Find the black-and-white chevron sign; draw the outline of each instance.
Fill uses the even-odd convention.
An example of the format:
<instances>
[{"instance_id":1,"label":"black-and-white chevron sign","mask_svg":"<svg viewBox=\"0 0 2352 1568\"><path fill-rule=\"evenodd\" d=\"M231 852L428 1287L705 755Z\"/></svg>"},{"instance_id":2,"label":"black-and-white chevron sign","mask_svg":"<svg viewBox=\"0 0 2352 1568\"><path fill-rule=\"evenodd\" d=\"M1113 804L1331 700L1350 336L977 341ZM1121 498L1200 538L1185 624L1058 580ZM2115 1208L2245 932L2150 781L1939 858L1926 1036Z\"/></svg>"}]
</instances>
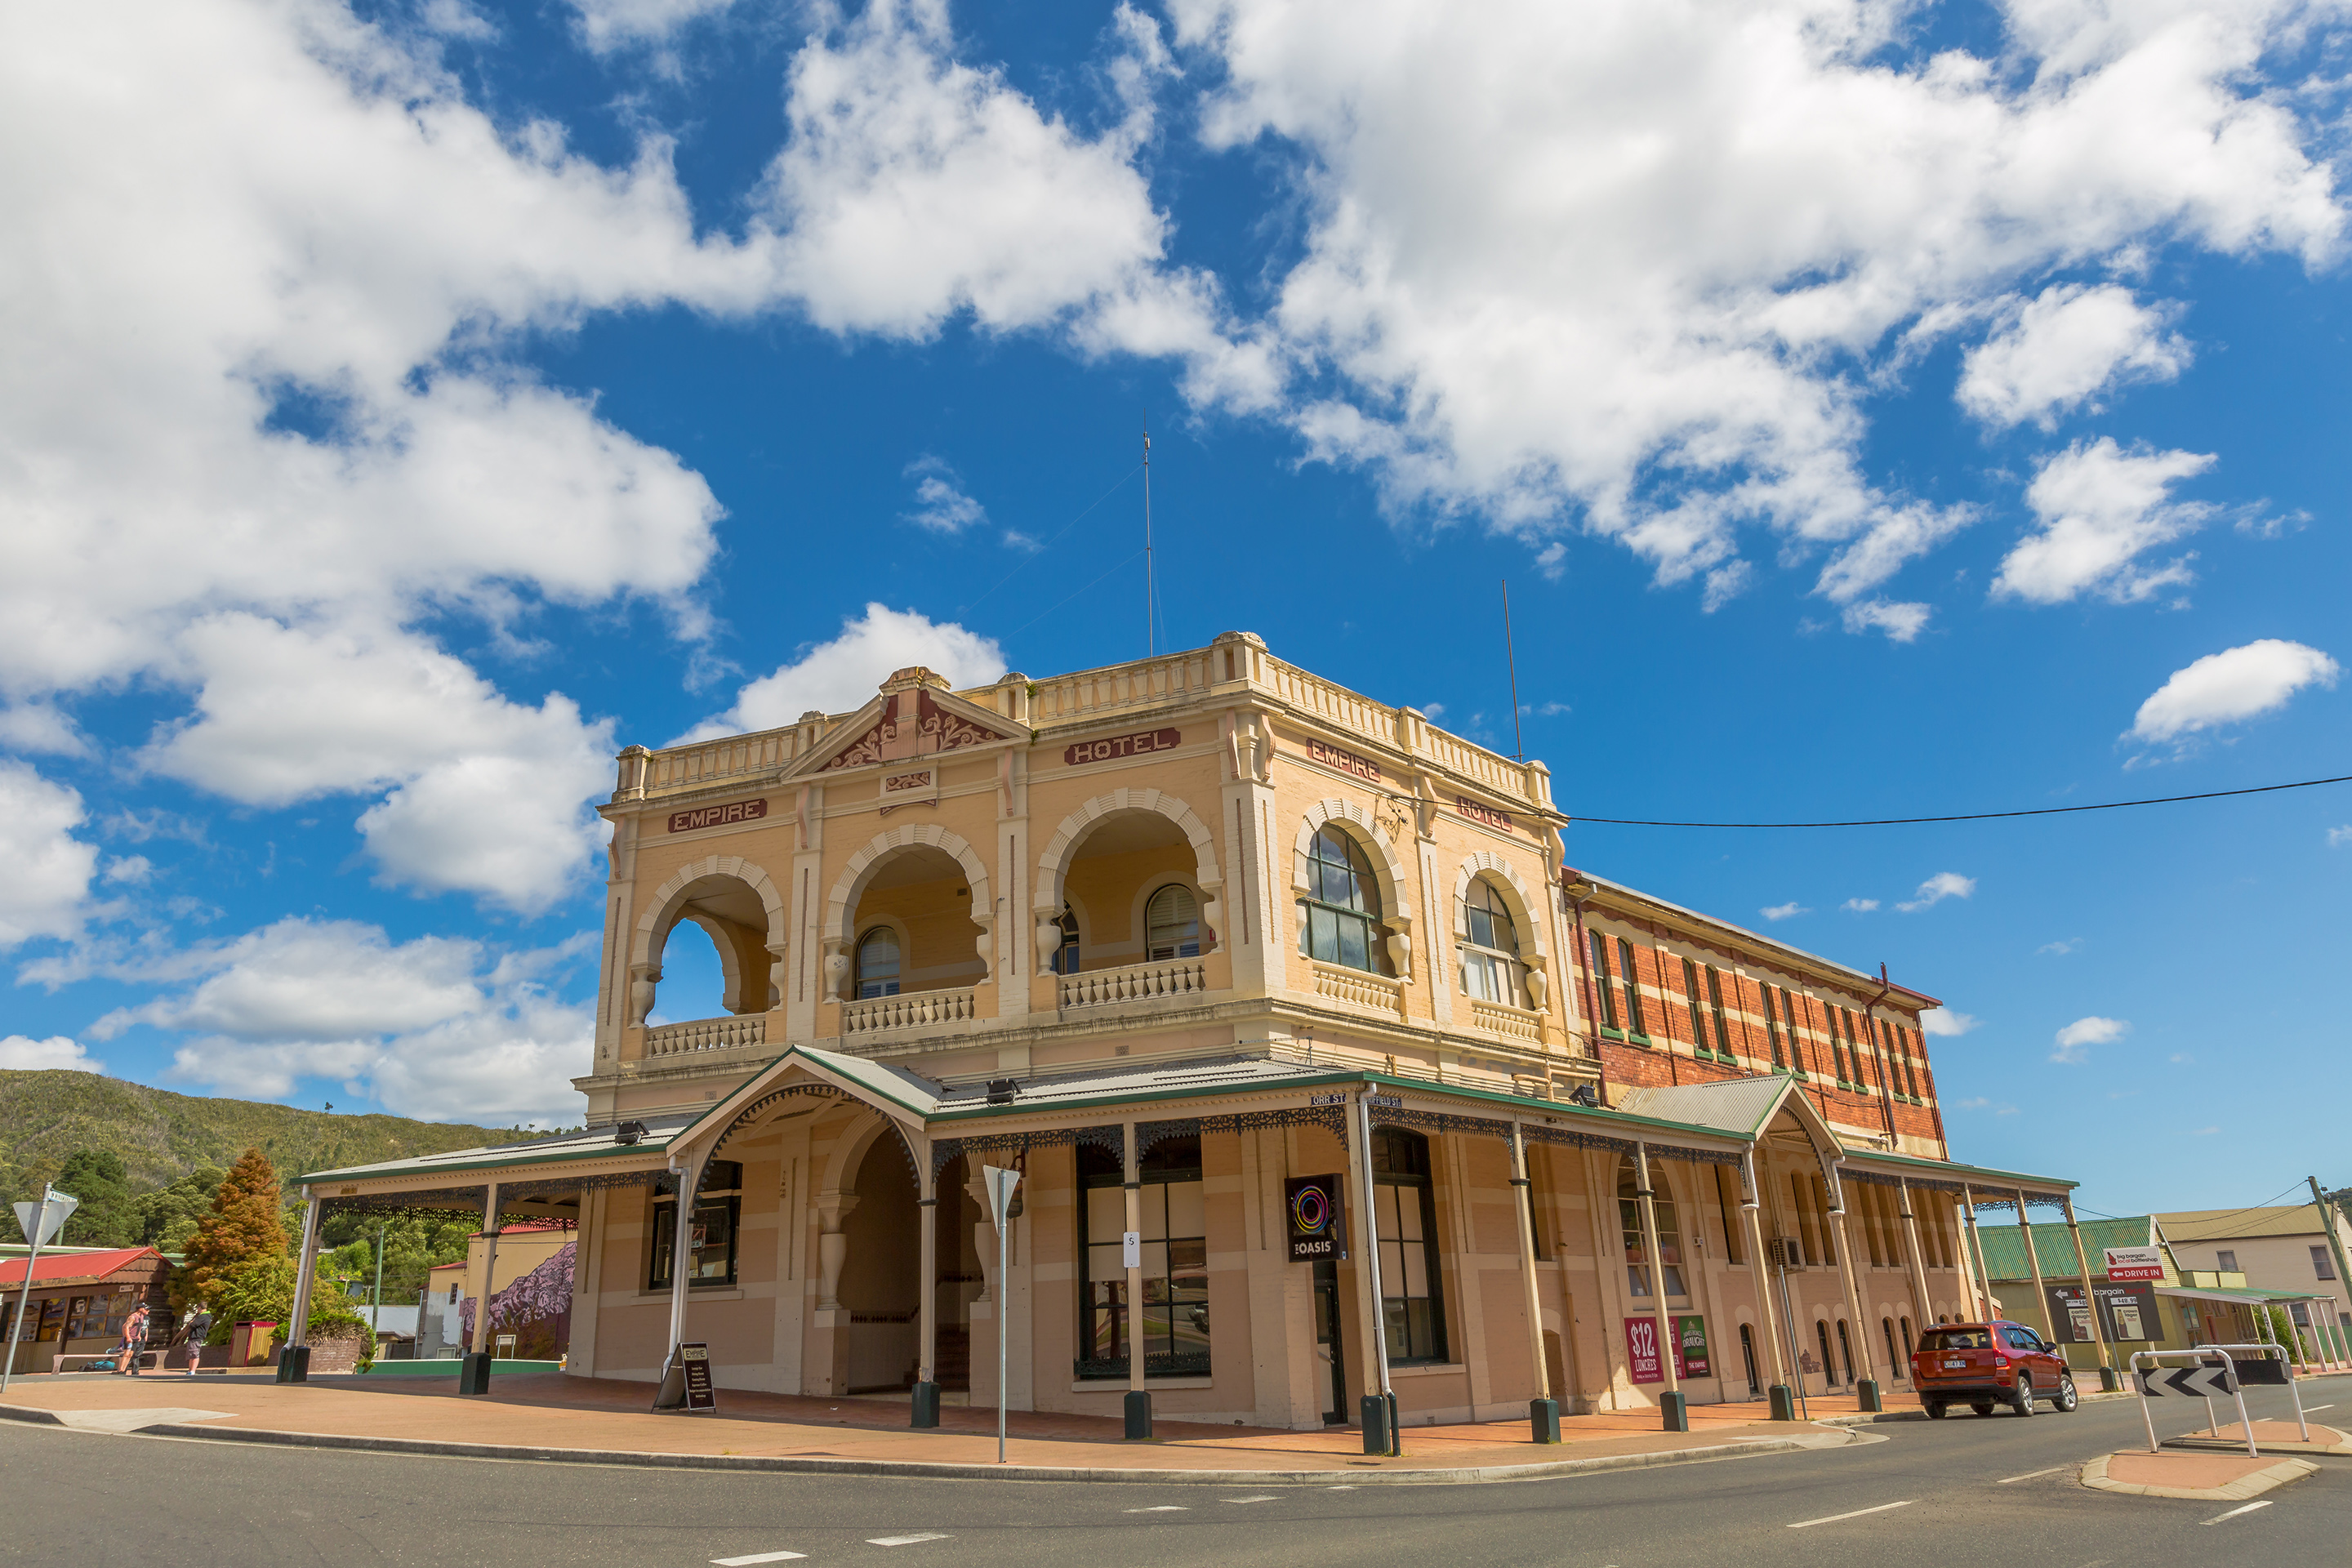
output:
<instances>
[{"instance_id":1,"label":"black-and-white chevron sign","mask_svg":"<svg viewBox=\"0 0 2352 1568\"><path fill-rule=\"evenodd\" d=\"M2238 1393L2238 1383L2227 1365L2143 1369L2138 1374L2140 1391L2146 1396L2228 1397Z\"/></svg>"}]
</instances>

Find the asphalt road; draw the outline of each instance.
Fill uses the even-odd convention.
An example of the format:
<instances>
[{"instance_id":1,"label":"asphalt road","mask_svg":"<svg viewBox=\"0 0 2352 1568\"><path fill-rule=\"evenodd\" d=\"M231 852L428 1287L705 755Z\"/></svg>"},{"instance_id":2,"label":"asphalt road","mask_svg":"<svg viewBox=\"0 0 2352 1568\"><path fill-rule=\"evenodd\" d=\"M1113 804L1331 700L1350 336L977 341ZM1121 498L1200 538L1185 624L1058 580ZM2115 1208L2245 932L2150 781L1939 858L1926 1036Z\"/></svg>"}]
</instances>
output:
<instances>
[{"instance_id":1,"label":"asphalt road","mask_svg":"<svg viewBox=\"0 0 2352 1568\"><path fill-rule=\"evenodd\" d=\"M452 1564L473 1568L702 1568L712 1562L803 1562L812 1568L930 1568L1280 1563L1695 1565L1759 1568L1784 1563L2156 1565L2230 1560L2279 1564L2352 1562L2352 1458L2321 1458L2322 1473L2268 1494L2271 1505L2222 1518L2238 1505L2116 1496L2081 1489L2065 1471L2078 1461L2144 1439L2137 1404L2127 1400L2021 1420L2006 1414L1877 1426L1884 1441L1831 1450L1561 1479L1485 1485L1275 1486L1141 1485L748 1475L319 1451L0 1425L0 1563L213 1568ZM2306 1384L2305 1399L2352 1418L2352 1376ZM2166 1436L2203 1425L2203 1406L2179 1401L2158 1429ZM2286 1414L2284 1390L2248 1394L2258 1419Z\"/></svg>"}]
</instances>

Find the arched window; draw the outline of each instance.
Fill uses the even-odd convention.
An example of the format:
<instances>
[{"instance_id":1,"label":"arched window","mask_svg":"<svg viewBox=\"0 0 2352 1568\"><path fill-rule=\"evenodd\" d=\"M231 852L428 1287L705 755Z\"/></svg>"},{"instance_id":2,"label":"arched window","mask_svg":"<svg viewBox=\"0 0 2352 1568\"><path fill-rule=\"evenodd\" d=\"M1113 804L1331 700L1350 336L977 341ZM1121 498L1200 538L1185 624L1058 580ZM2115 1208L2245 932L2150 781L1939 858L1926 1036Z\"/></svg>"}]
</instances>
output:
<instances>
[{"instance_id":1,"label":"arched window","mask_svg":"<svg viewBox=\"0 0 2352 1568\"><path fill-rule=\"evenodd\" d=\"M1378 973L1386 973L1375 923L1381 917L1378 884L1361 850L1344 831L1325 826L1311 839L1307 860L1307 896L1301 900L1301 951L1319 961Z\"/></svg>"},{"instance_id":2,"label":"arched window","mask_svg":"<svg viewBox=\"0 0 2352 1568\"><path fill-rule=\"evenodd\" d=\"M901 952L897 933L889 927L876 927L860 938L856 953L856 994L859 1000L893 995L900 994Z\"/></svg>"},{"instance_id":3,"label":"arched window","mask_svg":"<svg viewBox=\"0 0 2352 1568\"><path fill-rule=\"evenodd\" d=\"M1828 1325L1825 1320L1817 1320L1816 1327L1821 1353L1822 1368L1825 1387L1833 1387L1836 1383L1836 1372L1832 1353Z\"/></svg>"},{"instance_id":4,"label":"arched window","mask_svg":"<svg viewBox=\"0 0 2352 1568\"><path fill-rule=\"evenodd\" d=\"M1464 923L1466 933L1461 952L1464 992L1476 999L1521 1006L1519 952L1514 919L1496 888L1481 877L1471 881L1465 897Z\"/></svg>"},{"instance_id":5,"label":"arched window","mask_svg":"<svg viewBox=\"0 0 2352 1568\"><path fill-rule=\"evenodd\" d=\"M1052 967L1055 973L1066 975L1078 973L1080 966L1080 948L1078 926L1072 910L1066 902L1055 923L1061 932L1061 940L1052 957Z\"/></svg>"},{"instance_id":6,"label":"arched window","mask_svg":"<svg viewBox=\"0 0 2352 1568\"><path fill-rule=\"evenodd\" d=\"M1179 884L1170 884L1152 893L1146 909L1147 944L1146 956L1150 962L1198 956L1201 951L1197 900L1190 889Z\"/></svg>"},{"instance_id":7,"label":"arched window","mask_svg":"<svg viewBox=\"0 0 2352 1568\"><path fill-rule=\"evenodd\" d=\"M1882 1317L1882 1328L1890 1364L1899 1378L1907 1369L1907 1363L1899 1353L1895 1342L1894 1323L1892 1318Z\"/></svg>"},{"instance_id":8,"label":"arched window","mask_svg":"<svg viewBox=\"0 0 2352 1568\"><path fill-rule=\"evenodd\" d=\"M1391 1363L1444 1363L1445 1356L1441 1276L1428 1142L1419 1134L1389 1126L1373 1130L1371 1144L1383 1316Z\"/></svg>"},{"instance_id":9,"label":"arched window","mask_svg":"<svg viewBox=\"0 0 2352 1568\"><path fill-rule=\"evenodd\" d=\"M1842 1319L1838 1322L1838 1339L1844 1373L1844 1381L1850 1384L1856 1382L1853 1347L1847 1321Z\"/></svg>"},{"instance_id":10,"label":"arched window","mask_svg":"<svg viewBox=\"0 0 2352 1568\"><path fill-rule=\"evenodd\" d=\"M1763 1387L1760 1381L1754 1338L1751 1325L1743 1322L1739 1326L1739 1337L1750 1399L1763 1398Z\"/></svg>"},{"instance_id":11,"label":"arched window","mask_svg":"<svg viewBox=\"0 0 2352 1568\"><path fill-rule=\"evenodd\" d=\"M1618 1185L1622 1227L1630 1293L1643 1299L1651 1295L1635 1164L1631 1155L1621 1157ZM1654 1189L1655 1218L1665 1290L1669 1297L1685 1296L1685 1289L1679 1268L1679 1231L1675 1204L1663 1180Z\"/></svg>"}]
</instances>

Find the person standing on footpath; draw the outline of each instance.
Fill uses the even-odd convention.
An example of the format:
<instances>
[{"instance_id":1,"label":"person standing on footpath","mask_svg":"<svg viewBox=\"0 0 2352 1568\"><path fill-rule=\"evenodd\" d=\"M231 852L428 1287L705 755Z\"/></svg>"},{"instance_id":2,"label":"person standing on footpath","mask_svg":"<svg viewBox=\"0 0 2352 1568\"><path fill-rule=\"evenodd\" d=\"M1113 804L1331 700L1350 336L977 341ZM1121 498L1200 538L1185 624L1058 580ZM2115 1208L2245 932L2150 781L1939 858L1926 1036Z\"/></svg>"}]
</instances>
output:
<instances>
[{"instance_id":1,"label":"person standing on footpath","mask_svg":"<svg viewBox=\"0 0 2352 1568\"><path fill-rule=\"evenodd\" d=\"M186 1375L191 1378L196 1377L202 1351L210 1332L213 1320L202 1302L194 1304L182 1333L187 1351Z\"/></svg>"},{"instance_id":2,"label":"person standing on footpath","mask_svg":"<svg viewBox=\"0 0 2352 1568\"><path fill-rule=\"evenodd\" d=\"M121 1375L138 1376L138 1358L143 1351L150 1315L149 1307L142 1301L134 1310L125 1321L117 1373Z\"/></svg>"}]
</instances>

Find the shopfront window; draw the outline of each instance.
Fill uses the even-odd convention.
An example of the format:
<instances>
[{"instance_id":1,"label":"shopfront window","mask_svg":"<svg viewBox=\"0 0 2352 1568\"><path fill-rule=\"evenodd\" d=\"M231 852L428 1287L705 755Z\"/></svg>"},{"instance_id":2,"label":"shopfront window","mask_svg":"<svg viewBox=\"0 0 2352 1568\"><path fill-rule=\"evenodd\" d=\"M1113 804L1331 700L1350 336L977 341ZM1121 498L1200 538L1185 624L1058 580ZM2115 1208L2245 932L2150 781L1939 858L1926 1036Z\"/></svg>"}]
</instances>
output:
<instances>
[{"instance_id":1,"label":"shopfront window","mask_svg":"<svg viewBox=\"0 0 2352 1568\"><path fill-rule=\"evenodd\" d=\"M1172 883L1155 891L1147 907L1147 960L1154 962L1198 956L1201 951L1197 900L1190 889Z\"/></svg>"},{"instance_id":2,"label":"shopfront window","mask_svg":"<svg viewBox=\"0 0 2352 1568\"><path fill-rule=\"evenodd\" d=\"M688 1283L694 1287L731 1285L736 1282L740 1204L741 1167L733 1162L713 1162L696 1198L688 1230ZM677 1234L677 1195L662 1194L652 1204L653 1247L648 1289L662 1289L672 1288Z\"/></svg>"},{"instance_id":3,"label":"shopfront window","mask_svg":"<svg viewBox=\"0 0 2352 1568\"><path fill-rule=\"evenodd\" d=\"M858 942L856 954L856 995L861 1000L898 994L900 991L901 951L896 931L887 927L877 927L866 933Z\"/></svg>"},{"instance_id":4,"label":"shopfront window","mask_svg":"<svg viewBox=\"0 0 2352 1568\"><path fill-rule=\"evenodd\" d=\"M1158 1141L1139 1158L1142 1304L1136 1330L1142 1338L1146 1377L1205 1376L1211 1373L1205 1203L1200 1139L1192 1136ZM1121 1243L1126 1226L1126 1196L1119 1160L1109 1151L1088 1143L1078 1150L1082 1213L1081 1346L1075 1371L1079 1378L1126 1378L1130 1371L1126 1276Z\"/></svg>"},{"instance_id":5,"label":"shopfront window","mask_svg":"<svg viewBox=\"0 0 2352 1568\"><path fill-rule=\"evenodd\" d=\"M1372 1133L1372 1158L1383 1315L1390 1363L1443 1363L1445 1359L1442 1287L1428 1141L1423 1136L1396 1128L1378 1128Z\"/></svg>"},{"instance_id":6,"label":"shopfront window","mask_svg":"<svg viewBox=\"0 0 2352 1568\"><path fill-rule=\"evenodd\" d=\"M1381 914L1378 884L1362 852L1344 831L1326 826L1310 841L1307 862L1307 896L1301 900L1301 951L1318 961L1377 973L1385 973L1377 926Z\"/></svg>"},{"instance_id":7,"label":"shopfront window","mask_svg":"<svg viewBox=\"0 0 2352 1568\"><path fill-rule=\"evenodd\" d=\"M1645 1299L1651 1295L1650 1273L1647 1264L1636 1168L1632 1155L1621 1156L1618 1186L1622 1229L1630 1293ZM1679 1265L1679 1231L1675 1205L1666 1184L1654 1176L1654 1205L1664 1286L1669 1297L1681 1297L1686 1293Z\"/></svg>"},{"instance_id":8,"label":"shopfront window","mask_svg":"<svg viewBox=\"0 0 2352 1568\"><path fill-rule=\"evenodd\" d=\"M1464 902L1463 984L1466 994L1476 999L1516 1006L1524 1005L1521 996L1519 951L1513 916L1496 887L1481 877L1470 882Z\"/></svg>"}]
</instances>

